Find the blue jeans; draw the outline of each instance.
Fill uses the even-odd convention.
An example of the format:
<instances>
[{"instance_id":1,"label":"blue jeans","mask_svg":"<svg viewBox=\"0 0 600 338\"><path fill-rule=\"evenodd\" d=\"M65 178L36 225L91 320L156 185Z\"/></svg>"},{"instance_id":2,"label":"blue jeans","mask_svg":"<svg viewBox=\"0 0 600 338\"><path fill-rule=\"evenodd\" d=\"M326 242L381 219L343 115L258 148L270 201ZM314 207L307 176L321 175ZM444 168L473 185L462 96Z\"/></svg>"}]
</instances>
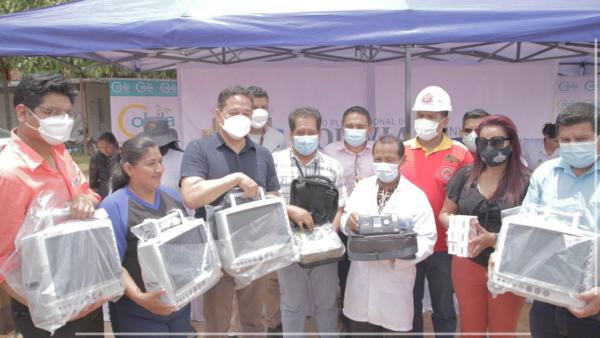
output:
<instances>
[{"instance_id":1,"label":"blue jeans","mask_svg":"<svg viewBox=\"0 0 600 338\"><path fill-rule=\"evenodd\" d=\"M308 301L308 287L309 283L312 290L313 300L316 310L315 318L317 325L318 332L332 333L337 331L338 308L336 302L338 286L338 262L318 266L308 269L304 269L297 264L293 264L277 271L281 293L281 312L283 332L289 337L302 337L305 335L288 335L287 333L300 333L304 332L305 320L305 311Z\"/></svg>"},{"instance_id":2,"label":"blue jeans","mask_svg":"<svg viewBox=\"0 0 600 338\"><path fill-rule=\"evenodd\" d=\"M139 333L134 337L146 337L150 338L161 337L170 337L170 333L190 333L194 331L191 325L191 306L188 304L178 311L168 316L161 316L153 314L144 308L136 304L126 296L124 296L115 303L109 303L109 308L111 323L116 338L128 336L119 335L119 333L130 333L128 334ZM145 336L144 333L149 333L154 334ZM163 333L165 335L157 335Z\"/></svg>"},{"instance_id":3,"label":"blue jeans","mask_svg":"<svg viewBox=\"0 0 600 338\"><path fill-rule=\"evenodd\" d=\"M417 333L423 333L423 307L422 302L424 294L424 288L425 278L427 278L433 311L432 317L433 327L435 332L444 333L452 333L456 331L457 321L453 296L454 293L451 280L451 256L445 252L435 252L423 261L417 264L415 284L413 291L414 303L414 309L413 328L412 332ZM452 337L447 335L438 337ZM421 337L421 335L415 335L415 337Z\"/></svg>"},{"instance_id":4,"label":"blue jeans","mask_svg":"<svg viewBox=\"0 0 600 338\"><path fill-rule=\"evenodd\" d=\"M533 338L562 338L566 337L573 338L583 338L600 337L600 315L595 318L587 318L579 319L573 316L567 309L549 304L535 301L530 312L529 316L531 333Z\"/></svg>"}]
</instances>

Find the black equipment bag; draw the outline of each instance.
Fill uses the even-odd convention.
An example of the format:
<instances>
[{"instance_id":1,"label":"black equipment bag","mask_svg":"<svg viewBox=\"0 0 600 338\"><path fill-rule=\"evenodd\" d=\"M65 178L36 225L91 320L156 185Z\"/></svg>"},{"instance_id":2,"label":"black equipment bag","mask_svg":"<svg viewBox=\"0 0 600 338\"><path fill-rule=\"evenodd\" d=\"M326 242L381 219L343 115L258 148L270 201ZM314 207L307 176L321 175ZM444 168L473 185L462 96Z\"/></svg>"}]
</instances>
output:
<instances>
[{"instance_id":1,"label":"black equipment bag","mask_svg":"<svg viewBox=\"0 0 600 338\"><path fill-rule=\"evenodd\" d=\"M292 181L291 185L290 204L300 207L310 212L314 223L317 227L332 223L335 218L338 208L339 193L334 183L327 177L319 175L311 175L305 176L296 161L300 176ZM300 235L298 229L294 229L301 253L301 260L299 265L304 268L309 268L342 260L344 256L345 249L338 235L335 231L327 232L326 236L332 236L328 240L320 236ZM323 248L323 260L314 261L307 256L303 255L303 241L310 241L313 243L306 243L305 247L313 247L319 241L324 241L323 244L328 243L339 243L339 247ZM303 264L303 257L312 262ZM315 254L313 251L310 256Z\"/></svg>"},{"instance_id":2,"label":"black equipment bag","mask_svg":"<svg viewBox=\"0 0 600 338\"><path fill-rule=\"evenodd\" d=\"M406 260L415 258L418 250L417 239L416 233L410 230L406 230L395 234L373 235L363 235L351 233L348 237L348 256L351 261L368 261L392 259L402 259Z\"/></svg>"}]
</instances>

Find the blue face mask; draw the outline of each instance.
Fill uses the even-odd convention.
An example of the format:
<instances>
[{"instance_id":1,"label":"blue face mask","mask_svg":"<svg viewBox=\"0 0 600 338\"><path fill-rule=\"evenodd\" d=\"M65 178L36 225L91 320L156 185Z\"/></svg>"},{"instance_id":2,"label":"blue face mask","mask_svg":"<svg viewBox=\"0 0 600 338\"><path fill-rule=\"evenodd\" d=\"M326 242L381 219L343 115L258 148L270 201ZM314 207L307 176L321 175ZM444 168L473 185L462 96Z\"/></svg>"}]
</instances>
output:
<instances>
[{"instance_id":1,"label":"blue face mask","mask_svg":"<svg viewBox=\"0 0 600 338\"><path fill-rule=\"evenodd\" d=\"M344 138L345 142L351 146L356 147L362 145L366 142L367 138L367 130L365 129L356 129L344 128Z\"/></svg>"},{"instance_id":2,"label":"blue face mask","mask_svg":"<svg viewBox=\"0 0 600 338\"><path fill-rule=\"evenodd\" d=\"M597 148L597 141L590 141L588 142L582 142L560 143L560 153L561 157L566 163L575 168L584 168L589 166L593 164L598 157Z\"/></svg>"},{"instance_id":3,"label":"blue face mask","mask_svg":"<svg viewBox=\"0 0 600 338\"><path fill-rule=\"evenodd\" d=\"M293 145L297 152L304 156L312 155L316 150L318 146L318 135L306 135L304 136L293 136Z\"/></svg>"}]
</instances>

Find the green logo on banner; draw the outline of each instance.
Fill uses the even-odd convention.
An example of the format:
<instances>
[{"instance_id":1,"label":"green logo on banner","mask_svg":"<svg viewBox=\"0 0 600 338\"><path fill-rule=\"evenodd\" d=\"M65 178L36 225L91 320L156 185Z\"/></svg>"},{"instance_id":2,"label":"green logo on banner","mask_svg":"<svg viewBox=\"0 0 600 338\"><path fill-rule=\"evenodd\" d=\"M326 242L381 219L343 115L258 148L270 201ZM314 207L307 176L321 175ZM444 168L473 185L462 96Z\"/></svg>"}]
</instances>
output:
<instances>
[{"instance_id":1,"label":"green logo on banner","mask_svg":"<svg viewBox=\"0 0 600 338\"><path fill-rule=\"evenodd\" d=\"M171 80L109 80L110 96L162 96L177 97L177 81Z\"/></svg>"}]
</instances>

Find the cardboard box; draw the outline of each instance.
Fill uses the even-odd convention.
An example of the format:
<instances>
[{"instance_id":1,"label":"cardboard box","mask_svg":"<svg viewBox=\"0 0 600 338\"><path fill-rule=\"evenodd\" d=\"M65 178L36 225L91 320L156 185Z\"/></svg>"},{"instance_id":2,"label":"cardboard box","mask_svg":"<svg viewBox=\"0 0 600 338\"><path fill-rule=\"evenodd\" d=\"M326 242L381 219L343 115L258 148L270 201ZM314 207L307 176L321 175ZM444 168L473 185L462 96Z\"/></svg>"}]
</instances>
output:
<instances>
[{"instance_id":1,"label":"cardboard box","mask_svg":"<svg viewBox=\"0 0 600 338\"><path fill-rule=\"evenodd\" d=\"M447 235L448 253L460 257L470 257L468 249L470 240L477 236L477 230L475 225L478 220L476 216L454 215L449 217L449 227L447 231Z\"/></svg>"}]
</instances>

